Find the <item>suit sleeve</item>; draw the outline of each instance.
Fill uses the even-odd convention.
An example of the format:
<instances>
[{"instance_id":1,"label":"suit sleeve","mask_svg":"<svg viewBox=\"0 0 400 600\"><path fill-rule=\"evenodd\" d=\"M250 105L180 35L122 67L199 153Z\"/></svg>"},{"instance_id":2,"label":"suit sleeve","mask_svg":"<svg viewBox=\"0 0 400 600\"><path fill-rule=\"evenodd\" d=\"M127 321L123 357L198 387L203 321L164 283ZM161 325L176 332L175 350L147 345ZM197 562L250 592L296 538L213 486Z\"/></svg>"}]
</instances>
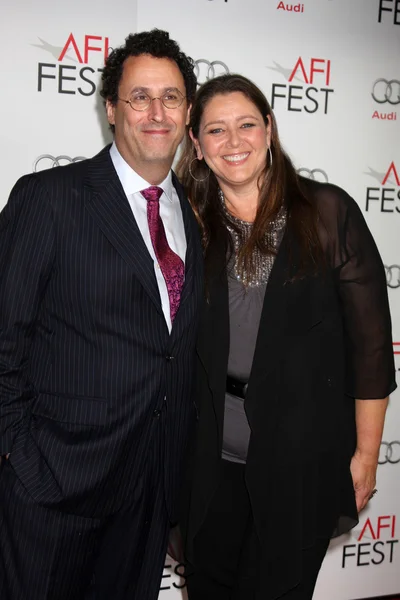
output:
<instances>
[{"instance_id":1,"label":"suit sleeve","mask_svg":"<svg viewBox=\"0 0 400 600\"><path fill-rule=\"evenodd\" d=\"M338 286L344 324L346 356L346 392L349 396L359 399L383 399L396 389L394 360L391 327L391 323L384 266L375 243L357 203L347 196L347 208L343 225L342 249L344 261L338 268Z\"/></svg>"},{"instance_id":2,"label":"suit sleeve","mask_svg":"<svg viewBox=\"0 0 400 600\"><path fill-rule=\"evenodd\" d=\"M36 329L36 321L39 309L51 271L54 258L54 224L47 195L36 175L28 175L19 180L12 191L8 203L0 215L0 456L12 451L13 441L25 418L35 391L27 376L27 369L30 345Z\"/></svg>"}]
</instances>

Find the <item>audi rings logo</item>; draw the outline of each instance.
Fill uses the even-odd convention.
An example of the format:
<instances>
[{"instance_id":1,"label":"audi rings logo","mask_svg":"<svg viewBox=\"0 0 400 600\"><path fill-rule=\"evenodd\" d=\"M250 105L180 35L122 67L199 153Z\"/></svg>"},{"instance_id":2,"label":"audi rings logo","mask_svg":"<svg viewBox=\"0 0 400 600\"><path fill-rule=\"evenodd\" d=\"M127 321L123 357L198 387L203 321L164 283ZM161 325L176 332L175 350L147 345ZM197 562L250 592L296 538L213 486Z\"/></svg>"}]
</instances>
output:
<instances>
[{"instance_id":1,"label":"audi rings logo","mask_svg":"<svg viewBox=\"0 0 400 600\"><path fill-rule=\"evenodd\" d=\"M380 456L379 454L378 464L382 465L385 464L395 464L400 463L400 441L393 441L389 443L384 441L382 441L380 448Z\"/></svg>"},{"instance_id":2,"label":"audi rings logo","mask_svg":"<svg viewBox=\"0 0 400 600\"><path fill-rule=\"evenodd\" d=\"M325 182L326 183L329 181L327 173L323 170L319 168L312 169L304 168L306 167L302 167L297 170L298 175L302 176L315 181Z\"/></svg>"},{"instance_id":3,"label":"audi rings logo","mask_svg":"<svg viewBox=\"0 0 400 600\"><path fill-rule=\"evenodd\" d=\"M386 276L387 282L387 286L390 288L395 289L400 287L400 266L398 265L393 265L387 266L385 265Z\"/></svg>"},{"instance_id":4,"label":"audi rings logo","mask_svg":"<svg viewBox=\"0 0 400 600\"><path fill-rule=\"evenodd\" d=\"M36 172L60 166L64 166L71 163L79 162L86 159L87 157L79 156L72 158L66 155L53 156L49 154L43 154L36 158L33 164L33 171Z\"/></svg>"},{"instance_id":5,"label":"audi rings logo","mask_svg":"<svg viewBox=\"0 0 400 600\"><path fill-rule=\"evenodd\" d=\"M211 62L205 59L199 59L195 61L195 66L194 70L198 85L201 85L207 81L217 76L223 75L229 73L229 69L227 65L223 62L218 60Z\"/></svg>"},{"instance_id":6,"label":"audi rings logo","mask_svg":"<svg viewBox=\"0 0 400 600\"><path fill-rule=\"evenodd\" d=\"M400 104L400 80L388 80L381 78L376 80L373 86L372 96L375 101L380 104L388 103L392 105L396 105Z\"/></svg>"}]
</instances>

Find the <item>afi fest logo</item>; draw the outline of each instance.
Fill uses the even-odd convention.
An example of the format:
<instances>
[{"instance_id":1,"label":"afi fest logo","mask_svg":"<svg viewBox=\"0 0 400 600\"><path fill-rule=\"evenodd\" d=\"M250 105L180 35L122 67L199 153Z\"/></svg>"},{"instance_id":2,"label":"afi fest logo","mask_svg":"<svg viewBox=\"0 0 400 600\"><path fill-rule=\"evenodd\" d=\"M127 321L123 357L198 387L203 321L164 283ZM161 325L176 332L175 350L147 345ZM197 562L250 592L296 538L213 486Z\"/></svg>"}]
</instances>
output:
<instances>
[{"instance_id":1,"label":"afi fest logo","mask_svg":"<svg viewBox=\"0 0 400 600\"><path fill-rule=\"evenodd\" d=\"M282 10L286 12L304 13L304 4L300 3L296 4L286 4L282 1L277 5L277 10Z\"/></svg>"},{"instance_id":2,"label":"afi fest logo","mask_svg":"<svg viewBox=\"0 0 400 600\"><path fill-rule=\"evenodd\" d=\"M363 173L375 179L380 183L379 187L367 187L366 192L366 201L365 210L379 211L383 213L400 213L400 173L393 160L385 172L377 172L369 167L369 171Z\"/></svg>"},{"instance_id":3,"label":"afi fest logo","mask_svg":"<svg viewBox=\"0 0 400 600\"><path fill-rule=\"evenodd\" d=\"M282 66L274 61L275 66L269 69L276 71L284 77L288 83L272 83L271 102L273 110L276 104L285 102L287 110L293 112L300 112L304 111L311 114L322 110L326 115L328 112L330 95L335 91L330 87L331 77L331 60L320 58L312 58L308 61L299 56L293 68L286 68Z\"/></svg>"},{"instance_id":4,"label":"afi fest logo","mask_svg":"<svg viewBox=\"0 0 400 600\"><path fill-rule=\"evenodd\" d=\"M378 22L382 24L382 20L393 19L393 25L400 25L400 0L378 0L379 11L378 16Z\"/></svg>"},{"instance_id":5,"label":"afi fest logo","mask_svg":"<svg viewBox=\"0 0 400 600\"><path fill-rule=\"evenodd\" d=\"M400 105L400 79L388 79L380 78L374 82L371 95L376 104L381 105L380 109L385 112L381 112L375 109L371 119L395 121L397 120L397 113L394 108Z\"/></svg>"},{"instance_id":6,"label":"afi fest logo","mask_svg":"<svg viewBox=\"0 0 400 600\"><path fill-rule=\"evenodd\" d=\"M344 545L342 555L342 569L350 566L357 567L371 565L379 565L385 562L392 563L394 559L399 541L396 534L396 515L386 515L384 516L378 516L376 519L368 518L365 522L360 533L354 531L352 534L357 536L357 543Z\"/></svg>"},{"instance_id":7,"label":"afi fest logo","mask_svg":"<svg viewBox=\"0 0 400 600\"><path fill-rule=\"evenodd\" d=\"M96 90L102 68L93 67L88 64L94 58L100 59L103 65L110 52L109 38L95 35L85 35L79 38L70 33L63 46L55 46L38 37L40 44L30 44L49 53L54 59L50 62L39 62L37 70L37 92L52 90L60 94L79 94L83 96L92 96Z\"/></svg>"}]
</instances>

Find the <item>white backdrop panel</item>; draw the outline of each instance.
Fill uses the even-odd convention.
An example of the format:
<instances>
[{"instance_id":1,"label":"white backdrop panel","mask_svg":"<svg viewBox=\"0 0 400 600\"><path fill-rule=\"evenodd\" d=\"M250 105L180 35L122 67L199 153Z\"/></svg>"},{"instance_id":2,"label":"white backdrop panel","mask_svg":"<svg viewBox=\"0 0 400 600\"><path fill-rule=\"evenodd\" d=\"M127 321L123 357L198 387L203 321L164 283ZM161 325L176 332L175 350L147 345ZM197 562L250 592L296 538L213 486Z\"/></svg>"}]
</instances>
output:
<instances>
[{"instance_id":1,"label":"white backdrop panel","mask_svg":"<svg viewBox=\"0 0 400 600\"><path fill-rule=\"evenodd\" d=\"M2 96L3 110L3 142L1 146L1 161L3 166L1 207L5 204L9 192L18 177L33 170L33 164L38 155L49 154L53 156L66 155L72 158L78 156L91 156L98 152L110 138L104 114L102 101L97 92L97 88L107 46L116 46L121 44L128 33L136 30L136 0L114 0L112 5L104 0L84 2L80 0L71 0L67 3L55 3L50 0L40 0L34 3L24 0L16 0L0 7L0 33L3 44L3 51L0 56L0 66L4 88ZM63 56L63 51L70 38L67 50ZM44 162L37 168L43 168Z\"/></svg>"},{"instance_id":2,"label":"white backdrop panel","mask_svg":"<svg viewBox=\"0 0 400 600\"><path fill-rule=\"evenodd\" d=\"M200 81L227 70L244 74L258 84L273 104L283 144L298 168L307 169L310 176L329 180L345 188L358 202L379 247L387 271L397 364L400 370L400 245L399 241L400 211L400 0L305 0L299 4L270 0L115 0L112 5L104 0L71 0L67 5L46 0L16 0L0 7L0 33L3 41L0 67L4 84L2 99L3 131L0 156L3 167L0 206L4 206L13 183L23 174L55 163L53 159L36 160L47 154L63 163L77 157L94 155L111 139L97 87L107 48L122 44L128 33L157 27L166 29L198 63ZM317 585L315 600L350 600L400 592L400 557L398 523L400 516L400 431L399 391L394 393L389 407L378 473L378 493L352 533L332 542ZM159 600L178 600L186 597L182 590L181 567L167 557ZM206 63L218 61L213 72Z\"/></svg>"}]
</instances>

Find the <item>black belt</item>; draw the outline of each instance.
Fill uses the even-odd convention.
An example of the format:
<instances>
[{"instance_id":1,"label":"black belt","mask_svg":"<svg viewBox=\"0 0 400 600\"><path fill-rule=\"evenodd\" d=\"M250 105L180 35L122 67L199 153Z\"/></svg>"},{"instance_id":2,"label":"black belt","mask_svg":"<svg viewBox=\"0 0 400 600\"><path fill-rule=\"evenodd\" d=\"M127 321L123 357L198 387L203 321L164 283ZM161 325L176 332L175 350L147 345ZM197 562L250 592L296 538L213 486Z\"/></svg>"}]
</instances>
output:
<instances>
[{"instance_id":1,"label":"black belt","mask_svg":"<svg viewBox=\"0 0 400 600\"><path fill-rule=\"evenodd\" d=\"M248 383L239 380L229 376L227 376L226 383L226 392L235 396L245 399L248 387Z\"/></svg>"}]
</instances>

